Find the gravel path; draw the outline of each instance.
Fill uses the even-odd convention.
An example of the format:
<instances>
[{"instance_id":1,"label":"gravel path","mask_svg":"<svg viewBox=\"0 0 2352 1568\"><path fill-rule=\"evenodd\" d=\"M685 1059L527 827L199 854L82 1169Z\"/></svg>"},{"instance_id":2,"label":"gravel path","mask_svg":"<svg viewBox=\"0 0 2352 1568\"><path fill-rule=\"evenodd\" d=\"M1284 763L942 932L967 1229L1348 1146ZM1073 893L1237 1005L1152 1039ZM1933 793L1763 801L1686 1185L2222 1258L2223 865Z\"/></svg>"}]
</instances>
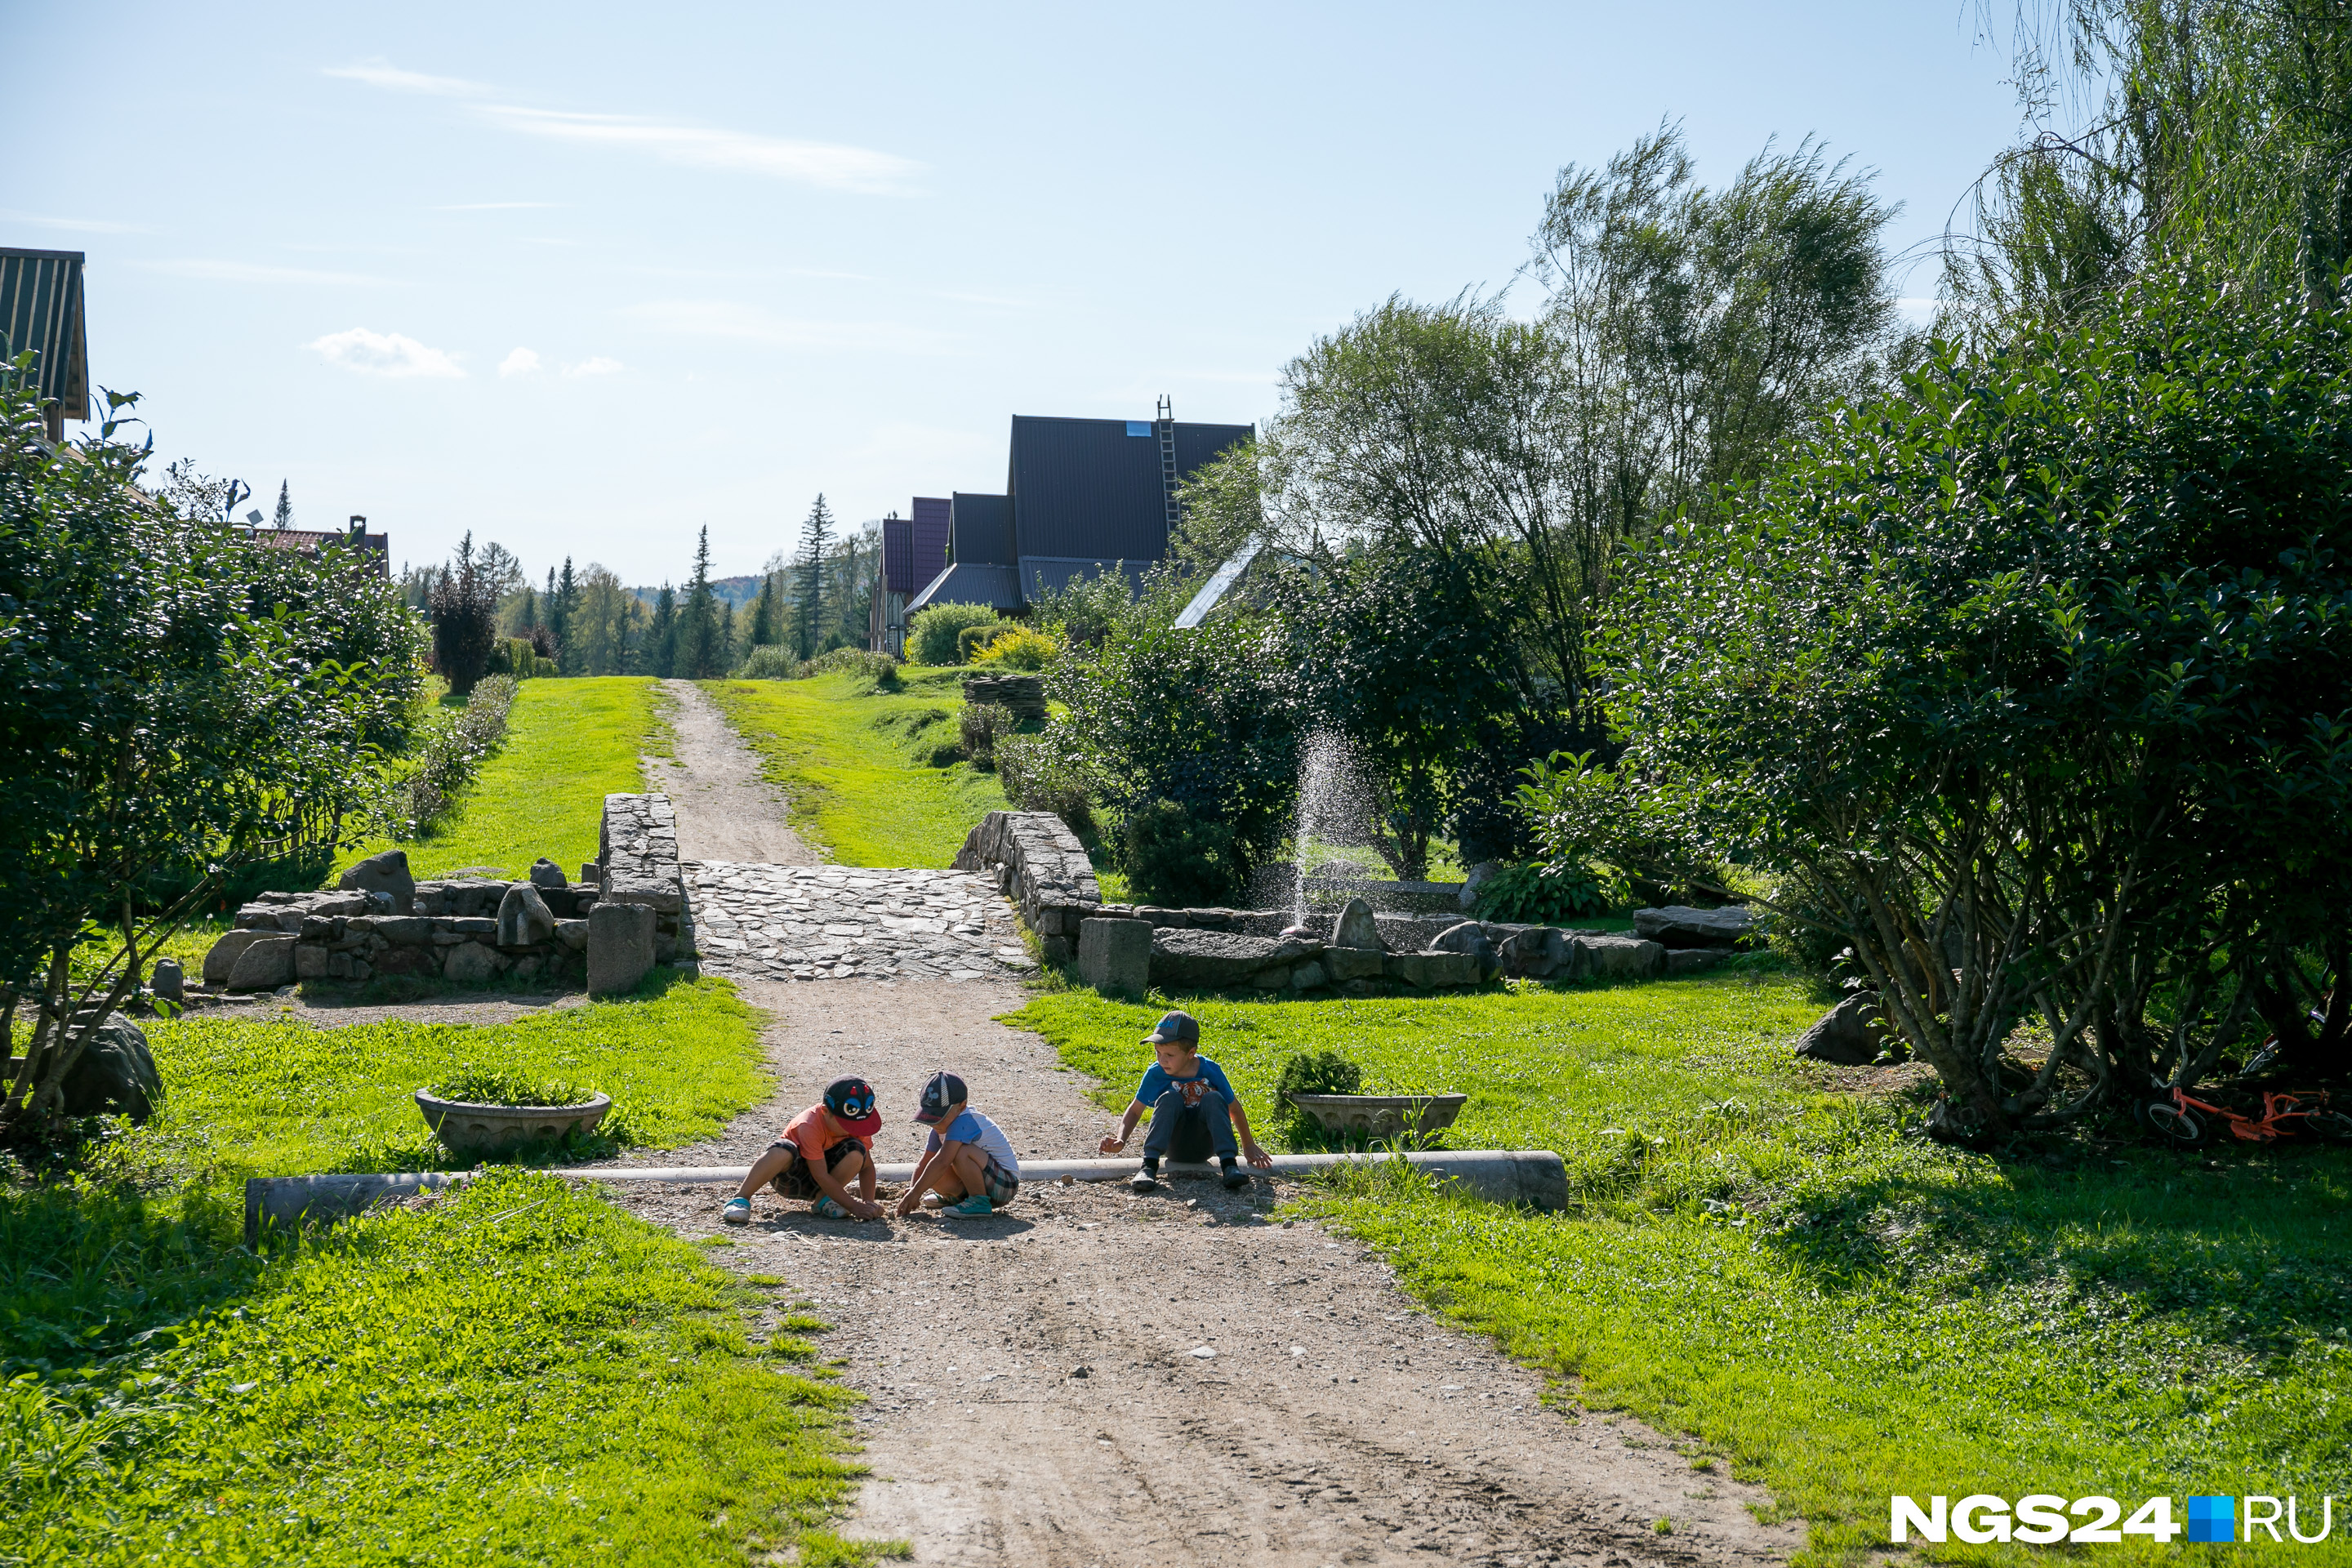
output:
<instances>
[{"instance_id":1,"label":"gravel path","mask_svg":"<svg viewBox=\"0 0 2352 1568\"><path fill-rule=\"evenodd\" d=\"M790 826L782 793L763 779L760 761L731 726L715 703L690 680L665 679L660 689L672 705L667 715L673 739L673 757L644 756L648 789L668 794L677 815L680 858L688 860L741 861L804 866L821 864L825 858Z\"/></svg>"}]
</instances>

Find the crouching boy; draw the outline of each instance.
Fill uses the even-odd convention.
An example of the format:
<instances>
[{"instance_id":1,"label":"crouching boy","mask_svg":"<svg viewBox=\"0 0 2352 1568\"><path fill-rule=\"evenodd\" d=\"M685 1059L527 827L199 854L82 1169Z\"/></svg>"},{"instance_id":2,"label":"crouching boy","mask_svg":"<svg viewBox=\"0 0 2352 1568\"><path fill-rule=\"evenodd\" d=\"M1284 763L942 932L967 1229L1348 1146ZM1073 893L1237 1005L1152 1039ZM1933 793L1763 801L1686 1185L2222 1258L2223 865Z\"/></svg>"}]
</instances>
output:
<instances>
[{"instance_id":1,"label":"crouching boy","mask_svg":"<svg viewBox=\"0 0 2352 1568\"><path fill-rule=\"evenodd\" d=\"M1117 1134L1104 1137L1098 1147L1106 1155L1120 1153L1147 1110L1152 1117L1140 1169L1129 1184L1139 1193L1157 1188L1162 1158L1198 1162L1213 1148L1221 1165L1223 1184L1229 1188L1244 1187L1250 1178L1238 1167L1236 1142L1253 1167L1270 1168L1273 1159L1254 1141L1245 1112L1216 1062L1199 1055L1199 1025L1189 1014L1177 1010L1165 1015L1143 1043L1153 1047L1156 1061L1147 1072Z\"/></svg>"},{"instance_id":2,"label":"crouching boy","mask_svg":"<svg viewBox=\"0 0 2352 1568\"><path fill-rule=\"evenodd\" d=\"M874 1091L865 1079L852 1077L837 1079L825 1089L822 1101L796 1116L751 1170L737 1195L723 1205L721 1218L726 1224L740 1226L750 1222L751 1193L770 1183L782 1197L812 1201L812 1212L821 1217L879 1219L885 1211L874 1200L878 1174L872 1155L872 1138L882 1123Z\"/></svg>"},{"instance_id":3,"label":"crouching boy","mask_svg":"<svg viewBox=\"0 0 2352 1568\"><path fill-rule=\"evenodd\" d=\"M1008 1138L991 1119L969 1108L967 1088L959 1076L940 1070L933 1075L921 1092L915 1120L931 1129L925 1151L896 1210L900 1216L910 1214L931 1194L943 1216L962 1218L983 1217L1010 1203L1017 1194L1020 1178L1019 1163Z\"/></svg>"}]
</instances>

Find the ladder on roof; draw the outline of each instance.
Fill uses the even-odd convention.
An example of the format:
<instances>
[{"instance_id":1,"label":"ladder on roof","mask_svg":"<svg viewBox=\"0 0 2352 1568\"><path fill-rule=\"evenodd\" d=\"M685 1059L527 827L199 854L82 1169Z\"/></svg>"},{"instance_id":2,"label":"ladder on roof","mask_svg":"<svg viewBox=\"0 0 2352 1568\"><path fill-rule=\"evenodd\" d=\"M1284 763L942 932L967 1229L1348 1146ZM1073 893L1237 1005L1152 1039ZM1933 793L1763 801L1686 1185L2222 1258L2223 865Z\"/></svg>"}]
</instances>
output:
<instances>
[{"instance_id":1,"label":"ladder on roof","mask_svg":"<svg viewBox=\"0 0 2352 1568\"><path fill-rule=\"evenodd\" d=\"M1178 477L1171 399L1163 394L1159 399L1155 422L1160 451L1166 527L1171 535L1177 528L1179 518L1177 497Z\"/></svg>"}]
</instances>

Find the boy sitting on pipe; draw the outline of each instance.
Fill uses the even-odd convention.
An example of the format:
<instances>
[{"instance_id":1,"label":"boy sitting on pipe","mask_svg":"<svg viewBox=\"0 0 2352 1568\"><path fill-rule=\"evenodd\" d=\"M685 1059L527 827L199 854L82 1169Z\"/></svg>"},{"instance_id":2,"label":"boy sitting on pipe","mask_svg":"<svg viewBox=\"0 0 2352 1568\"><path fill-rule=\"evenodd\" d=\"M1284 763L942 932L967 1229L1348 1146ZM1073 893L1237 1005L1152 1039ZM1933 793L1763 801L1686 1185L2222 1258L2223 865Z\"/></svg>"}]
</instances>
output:
<instances>
[{"instance_id":1,"label":"boy sitting on pipe","mask_svg":"<svg viewBox=\"0 0 2352 1568\"><path fill-rule=\"evenodd\" d=\"M943 1217L982 1218L1011 1202L1017 1194L1021 1176L1018 1161L1008 1138L991 1119L969 1108L967 1087L959 1076L943 1070L934 1074L922 1089L915 1120L930 1129L925 1151L895 1212L907 1216L927 1201L936 1205Z\"/></svg>"},{"instance_id":2,"label":"boy sitting on pipe","mask_svg":"<svg viewBox=\"0 0 2352 1568\"><path fill-rule=\"evenodd\" d=\"M761 1184L772 1183L781 1197L811 1200L813 1213L824 1218L880 1219L885 1212L874 1200L878 1174L872 1154L872 1137L881 1125L875 1092L862 1078L847 1077L829 1084L820 1103L796 1115L748 1173L738 1194L722 1206L721 1221L737 1226L750 1223L751 1195Z\"/></svg>"},{"instance_id":3,"label":"boy sitting on pipe","mask_svg":"<svg viewBox=\"0 0 2352 1568\"><path fill-rule=\"evenodd\" d=\"M1147 1110L1152 1117L1140 1168L1129 1183L1133 1192L1147 1193L1157 1189L1162 1157L1198 1162L1213 1147L1222 1166L1223 1184L1231 1190L1247 1185L1250 1177L1238 1167L1236 1142L1253 1167L1270 1168L1273 1160L1253 1138L1246 1114L1217 1063L1199 1055L1200 1030L1197 1021L1182 1010L1167 1013L1142 1043L1153 1047L1156 1065L1148 1069L1118 1133L1103 1138L1098 1147L1105 1155L1120 1153Z\"/></svg>"}]
</instances>

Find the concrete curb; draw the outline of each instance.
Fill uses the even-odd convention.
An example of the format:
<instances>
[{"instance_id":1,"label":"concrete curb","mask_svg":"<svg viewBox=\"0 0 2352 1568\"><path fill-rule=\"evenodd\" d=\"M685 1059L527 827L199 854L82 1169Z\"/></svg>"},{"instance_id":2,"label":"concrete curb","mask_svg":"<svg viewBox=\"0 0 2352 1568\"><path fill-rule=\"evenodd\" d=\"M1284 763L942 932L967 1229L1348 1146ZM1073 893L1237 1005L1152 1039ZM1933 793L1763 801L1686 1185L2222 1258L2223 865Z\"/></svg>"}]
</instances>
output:
<instances>
[{"instance_id":1,"label":"concrete curb","mask_svg":"<svg viewBox=\"0 0 2352 1568\"><path fill-rule=\"evenodd\" d=\"M306 1222L326 1223L467 1181L474 1172L331 1174L249 1179L246 1186L246 1241L257 1247L265 1224L285 1229ZM1567 1182L1560 1158L1549 1151L1431 1151L1406 1153L1402 1158L1433 1179L1451 1183L1485 1200L1556 1211L1567 1206ZM671 1168L604 1166L550 1169L545 1173L572 1180L736 1185L748 1174L750 1166ZM1134 1158L1024 1162L1023 1181L1027 1184L1072 1179L1093 1182L1126 1180L1139 1169ZM1396 1156L1363 1152L1275 1155L1271 1174L1297 1177L1352 1164L1368 1164ZM1171 1179L1202 1179L1216 1173L1211 1165L1171 1164L1163 1173ZM877 1172L884 1183L904 1183L913 1173L912 1163L884 1163Z\"/></svg>"}]
</instances>

